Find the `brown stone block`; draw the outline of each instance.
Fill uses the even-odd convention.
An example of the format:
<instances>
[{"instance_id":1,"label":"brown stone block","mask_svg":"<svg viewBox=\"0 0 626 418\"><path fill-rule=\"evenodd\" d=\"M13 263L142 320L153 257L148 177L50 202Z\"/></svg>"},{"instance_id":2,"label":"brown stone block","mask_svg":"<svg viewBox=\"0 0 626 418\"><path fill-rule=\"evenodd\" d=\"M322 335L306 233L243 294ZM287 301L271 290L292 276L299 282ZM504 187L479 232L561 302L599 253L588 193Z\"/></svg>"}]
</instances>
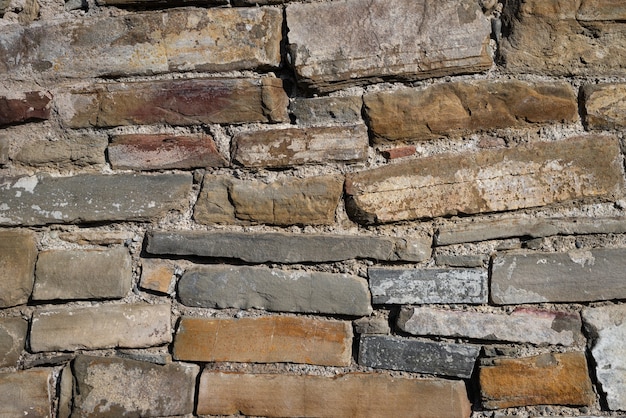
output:
<instances>
[{"instance_id":1,"label":"brown stone block","mask_svg":"<svg viewBox=\"0 0 626 418\"><path fill-rule=\"evenodd\" d=\"M38 91L24 92L22 97L0 97L0 126L9 124L25 122L33 120L45 120L49 118L50 112L50 102L52 98L49 93Z\"/></svg>"},{"instance_id":2,"label":"brown stone block","mask_svg":"<svg viewBox=\"0 0 626 418\"><path fill-rule=\"evenodd\" d=\"M0 373L0 416L5 417L22 417L45 418L52 417L51 405L54 398L53 377L53 369L44 368L46 369L37 369Z\"/></svg>"},{"instance_id":3,"label":"brown stone block","mask_svg":"<svg viewBox=\"0 0 626 418\"><path fill-rule=\"evenodd\" d=\"M626 20L626 4L621 0L582 0L576 16L577 19L583 21L621 21Z\"/></svg>"},{"instance_id":4,"label":"brown stone block","mask_svg":"<svg viewBox=\"0 0 626 418\"><path fill-rule=\"evenodd\" d=\"M610 84L588 85L584 87L585 124L588 129L593 130L598 130L621 129L626 127L626 84L616 83L618 84Z\"/></svg>"},{"instance_id":5,"label":"brown stone block","mask_svg":"<svg viewBox=\"0 0 626 418\"><path fill-rule=\"evenodd\" d=\"M0 232L0 307L2 308L14 306L26 303L30 297L33 288L34 278L35 264L37 257L37 244L35 234L30 231L22 230L5 230ZM2 218L1 211L0 213L0 219Z\"/></svg>"},{"instance_id":6,"label":"brown stone block","mask_svg":"<svg viewBox=\"0 0 626 418\"><path fill-rule=\"evenodd\" d=\"M0 367L16 367L25 345L26 338L28 327L28 321L20 317L7 317L5 318L0 318Z\"/></svg>"},{"instance_id":7,"label":"brown stone block","mask_svg":"<svg viewBox=\"0 0 626 418\"><path fill-rule=\"evenodd\" d=\"M170 291L171 283L174 276L174 266L170 263L166 261L149 259L142 259L142 270L141 274L140 287L144 289L166 294Z\"/></svg>"}]
</instances>

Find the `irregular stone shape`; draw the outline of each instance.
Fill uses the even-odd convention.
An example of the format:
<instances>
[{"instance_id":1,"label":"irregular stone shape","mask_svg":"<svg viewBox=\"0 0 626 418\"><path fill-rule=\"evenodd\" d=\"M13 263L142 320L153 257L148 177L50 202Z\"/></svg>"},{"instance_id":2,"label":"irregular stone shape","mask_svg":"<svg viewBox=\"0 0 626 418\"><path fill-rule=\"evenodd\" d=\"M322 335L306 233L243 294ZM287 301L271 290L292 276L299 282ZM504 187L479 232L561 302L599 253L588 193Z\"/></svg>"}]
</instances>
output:
<instances>
[{"instance_id":1,"label":"irregular stone shape","mask_svg":"<svg viewBox=\"0 0 626 418\"><path fill-rule=\"evenodd\" d=\"M212 138L207 135L181 136L162 134L151 135L145 134L114 135L107 151L113 169L151 170L172 169L186 169L200 167L206 168L211 167L224 167L229 164L219 152Z\"/></svg>"},{"instance_id":2,"label":"irregular stone shape","mask_svg":"<svg viewBox=\"0 0 626 418\"><path fill-rule=\"evenodd\" d=\"M140 287L144 289L166 294L170 292L171 285L175 272L174 266L170 263L165 261L149 259L142 259L142 267L140 283Z\"/></svg>"},{"instance_id":3,"label":"irregular stone shape","mask_svg":"<svg viewBox=\"0 0 626 418\"><path fill-rule=\"evenodd\" d=\"M33 315L30 334L30 347L33 352L52 351L74 351L82 349L96 349L117 347L134 348L148 347L170 343L172 339L170 320L170 304L151 305L138 303L122 305L104 305L92 307L69 307L49 308L37 310Z\"/></svg>"},{"instance_id":4,"label":"irregular stone shape","mask_svg":"<svg viewBox=\"0 0 626 418\"><path fill-rule=\"evenodd\" d=\"M36 266L36 277L32 296L33 300L50 300L93 299L122 298L131 290L132 282L132 261L128 251L124 246L106 250L50 250L44 251L39 254Z\"/></svg>"},{"instance_id":5,"label":"irregular stone shape","mask_svg":"<svg viewBox=\"0 0 626 418\"><path fill-rule=\"evenodd\" d=\"M359 348L359 357L358 361L362 366L384 369L398 370L464 378L470 378L477 358L480 352L480 346L413 340L391 336L361 336Z\"/></svg>"},{"instance_id":6,"label":"irregular stone shape","mask_svg":"<svg viewBox=\"0 0 626 418\"><path fill-rule=\"evenodd\" d=\"M151 125L155 124L190 125L217 123L223 124L265 122L278 122L288 120L287 108L288 98L282 86L282 81L271 76L260 79L227 79L223 78L187 79L103 84L90 89L73 91L59 95L58 101L62 103L59 110L60 117L68 127L75 128L123 126L140 124Z\"/></svg>"},{"instance_id":7,"label":"irregular stone shape","mask_svg":"<svg viewBox=\"0 0 626 418\"><path fill-rule=\"evenodd\" d=\"M517 309L512 314L498 313L488 313L461 311L452 311L422 307L403 308L398 319L398 326L404 331L414 335L429 336L461 337L481 340L515 342L538 344L555 344L569 346L580 343L583 338L581 331L581 321L579 316L575 314L534 309Z\"/></svg>"},{"instance_id":8,"label":"irregular stone shape","mask_svg":"<svg viewBox=\"0 0 626 418\"><path fill-rule=\"evenodd\" d=\"M30 92L25 92L15 97L0 96L0 126L17 123L27 122L33 120L45 120L49 118L50 112L50 102L52 98L50 93L39 91L32 91ZM1 52L2 46L0 47Z\"/></svg>"},{"instance_id":9,"label":"irregular stone shape","mask_svg":"<svg viewBox=\"0 0 626 418\"><path fill-rule=\"evenodd\" d=\"M128 174L106 175L81 174L69 177L51 177L46 174L13 178L4 178L0 184L0 219L0 225L34 225L68 223L98 222L122 220L129 220L145 221L159 217L173 210L181 210L185 207L192 184L192 175L186 174L166 174L148 175Z\"/></svg>"},{"instance_id":10,"label":"irregular stone shape","mask_svg":"<svg viewBox=\"0 0 626 418\"><path fill-rule=\"evenodd\" d=\"M216 308L263 309L274 311L352 315L356 316L369 315L372 311L367 283L364 279L356 276L319 272L291 271L254 267L218 265L196 267L186 271L178 283L178 294L182 303L192 307Z\"/></svg>"},{"instance_id":11,"label":"irregular stone shape","mask_svg":"<svg viewBox=\"0 0 626 418\"><path fill-rule=\"evenodd\" d=\"M6 20L10 15L13 20L17 14L17 21L23 25L27 25L38 18L40 9L40 7L37 0L0 0L0 16L4 15Z\"/></svg>"},{"instance_id":12,"label":"irregular stone shape","mask_svg":"<svg viewBox=\"0 0 626 418\"><path fill-rule=\"evenodd\" d=\"M73 362L76 383L73 412L71 416L107 417L158 417L193 414L196 378L199 372L199 366L190 364L172 363L165 365L157 365L152 363L116 358L95 357L80 355Z\"/></svg>"},{"instance_id":13,"label":"irregular stone shape","mask_svg":"<svg viewBox=\"0 0 626 418\"><path fill-rule=\"evenodd\" d=\"M24 348L29 322L19 317L7 317L5 318L0 318L0 367L16 367L20 357Z\"/></svg>"},{"instance_id":14,"label":"irregular stone shape","mask_svg":"<svg viewBox=\"0 0 626 418\"><path fill-rule=\"evenodd\" d=\"M33 232L24 230L0 230L0 308L4 308L23 304L27 303L33 289L35 265L37 254L37 246L36 237Z\"/></svg>"},{"instance_id":15,"label":"irregular stone shape","mask_svg":"<svg viewBox=\"0 0 626 418\"><path fill-rule=\"evenodd\" d=\"M246 9L224 8L183 8L165 11L134 13L121 16L95 18L86 20L51 20L28 26L7 25L0 29L0 37L6 41L0 46L0 73L7 75L26 73L35 73L37 77L83 77L146 75L160 73L184 71L221 71L277 68L280 63L280 42L282 38L282 12L275 8L252 8ZM11 59L20 56L19 60Z\"/></svg>"},{"instance_id":16,"label":"irregular stone shape","mask_svg":"<svg viewBox=\"0 0 626 418\"><path fill-rule=\"evenodd\" d=\"M367 159L369 144L367 128L362 124L353 126L293 128L268 130L241 133L234 136L232 155L233 160L246 167L287 167L306 164L323 164L335 162L344 163L363 161Z\"/></svg>"},{"instance_id":17,"label":"irregular stone shape","mask_svg":"<svg viewBox=\"0 0 626 418\"><path fill-rule=\"evenodd\" d=\"M588 373L587 362L583 352L570 352L568 353L552 353L531 357L516 359L507 358L495 359L492 365L484 365L480 367L480 381L482 404L486 409L500 409L519 406L536 405L557 405L578 406L593 405L595 398Z\"/></svg>"},{"instance_id":18,"label":"irregular stone shape","mask_svg":"<svg viewBox=\"0 0 626 418\"><path fill-rule=\"evenodd\" d=\"M194 208L194 220L201 224L222 223L263 223L277 225L307 224L312 225L327 225L335 223L335 211L342 194L343 177L335 175L328 175L304 178L287 178L267 184L259 181L247 181L234 179L229 176L217 176L209 174L205 176L202 189ZM229 219L231 213L234 218Z\"/></svg>"},{"instance_id":19,"label":"irregular stone shape","mask_svg":"<svg viewBox=\"0 0 626 418\"><path fill-rule=\"evenodd\" d=\"M364 317L353 321L354 329L356 333L361 334L378 334L387 335L391 333L391 329L388 322L387 318L373 317Z\"/></svg>"},{"instance_id":20,"label":"irregular stone shape","mask_svg":"<svg viewBox=\"0 0 626 418\"><path fill-rule=\"evenodd\" d=\"M532 84L518 81L495 82L491 81L480 81L472 83L449 83L439 84L422 89L408 88L387 92L370 93L364 96L366 119L376 142L404 140L426 140L448 135L458 135L487 130L518 127L526 127L540 123L572 122L577 120L577 100L571 85L565 82L539 83Z\"/></svg>"},{"instance_id":21,"label":"irregular stone shape","mask_svg":"<svg viewBox=\"0 0 626 418\"><path fill-rule=\"evenodd\" d=\"M336 416L374 417L395 416L422 418L432 417L451 418L469 418L471 411L464 382L438 379L415 379L370 373L353 373L330 377L306 375L225 373L205 370L200 379L197 414L230 415L242 413L248 416L326 416L330 411Z\"/></svg>"},{"instance_id":22,"label":"irregular stone shape","mask_svg":"<svg viewBox=\"0 0 626 418\"><path fill-rule=\"evenodd\" d=\"M600 21L604 20L611 21L621 21L626 20L626 4L619 0L582 0L579 8L576 14L576 19L582 21Z\"/></svg>"},{"instance_id":23,"label":"irregular stone shape","mask_svg":"<svg viewBox=\"0 0 626 418\"><path fill-rule=\"evenodd\" d=\"M80 134L70 131L64 133L65 137L54 141L46 140L32 140L25 143L13 157L14 161L27 165L36 166L52 166L62 168L67 168L84 167L92 165L101 165L105 164L105 152L108 143L108 139L107 135L98 133Z\"/></svg>"},{"instance_id":24,"label":"irregular stone shape","mask_svg":"<svg viewBox=\"0 0 626 418\"><path fill-rule=\"evenodd\" d=\"M166 232L150 231L146 233L147 241L146 250L149 254L162 255L190 255L219 258L233 258L252 263L274 262L279 263L315 263L330 262L354 259L372 259L384 261L424 261L430 257L430 240L418 238L397 238L357 235L290 234L282 233L246 233L214 231L210 232L183 231L177 232ZM418 247L424 251L405 251L406 247Z\"/></svg>"},{"instance_id":25,"label":"irregular stone shape","mask_svg":"<svg viewBox=\"0 0 626 418\"><path fill-rule=\"evenodd\" d=\"M491 299L496 304L509 304L555 302L578 302L621 299L626 297L626 284L622 279L622 272L626 271L626 252L622 249L596 249L592 250L575 250L568 253L550 253L498 255L493 260L491 280Z\"/></svg>"},{"instance_id":26,"label":"irregular stone shape","mask_svg":"<svg viewBox=\"0 0 626 418\"><path fill-rule=\"evenodd\" d=\"M626 359L623 342L626 337L626 305L609 305L604 307L590 308L585 308L582 312L585 327L595 342L591 351L596 365L595 373L600 384L600 389L605 395L607 404L611 410L626 410L626 393L624 389L624 383L626 379Z\"/></svg>"},{"instance_id":27,"label":"irregular stone shape","mask_svg":"<svg viewBox=\"0 0 626 418\"><path fill-rule=\"evenodd\" d=\"M452 303L482 304L487 303L488 281L486 270L478 269L406 269L368 268L368 275L373 304L430 304L437 303L441 304Z\"/></svg>"},{"instance_id":28,"label":"irregular stone shape","mask_svg":"<svg viewBox=\"0 0 626 418\"><path fill-rule=\"evenodd\" d=\"M584 136L557 142L537 143L532 146L490 150L458 155L441 155L392 164L357 173L347 175L346 184L347 201L346 207L351 218L361 223L381 223L460 214L471 214L527 208L592 197L614 199L623 193L624 184L619 149L614 137Z\"/></svg>"},{"instance_id":29,"label":"irregular stone shape","mask_svg":"<svg viewBox=\"0 0 626 418\"><path fill-rule=\"evenodd\" d=\"M310 126L334 124L345 124L350 125L357 124L362 122L361 114L363 102L361 96L347 96L345 97L328 97L296 98L292 99L290 106L290 110L295 119L298 126Z\"/></svg>"},{"instance_id":30,"label":"irregular stone shape","mask_svg":"<svg viewBox=\"0 0 626 418\"><path fill-rule=\"evenodd\" d=\"M384 78L404 80L422 79L452 74L479 72L490 68L492 63L488 50L490 24L476 2L465 0L442 2L431 0L399 0L395 1L373 0L365 8L359 0L348 0L334 3L291 3L286 6L286 18L289 29L288 38L290 52L297 77L306 84L323 91L341 88L345 86L379 81Z\"/></svg>"},{"instance_id":31,"label":"irregular stone shape","mask_svg":"<svg viewBox=\"0 0 626 418\"><path fill-rule=\"evenodd\" d=\"M174 359L185 361L218 362L246 362L261 363L286 362L333 366L349 366L351 361L352 341L352 328L350 322L331 320L323 320L294 317L270 317L227 319L214 319L183 317L179 324L174 341Z\"/></svg>"},{"instance_id":32,"label":"irregular stone shape","mask_svg":"<svg viewBox=\"0 0 626 418\"><path fill-rule=\"evenodd\" d=\"M45 369L35 369L23 371L16 371L5 373L0 373L0 416L7 417L23 417L48 418L53 417L51 407L54 398L53 377L53 369L43 368Z\"/></svg>"},{"instance_id":33,"label":"irregular stone shape","mask_svg":"<svg viewBox=\"0 0 626 418\"><path fill-rule=\"evenodd\" d=\"M623 112L626 112L626 84L608 84L588 85L583 88L583 94L585 110L585 124L588 129L595 130L602 130L621 129L626 127L626 117Z\"/></svg>"}]
</instances>

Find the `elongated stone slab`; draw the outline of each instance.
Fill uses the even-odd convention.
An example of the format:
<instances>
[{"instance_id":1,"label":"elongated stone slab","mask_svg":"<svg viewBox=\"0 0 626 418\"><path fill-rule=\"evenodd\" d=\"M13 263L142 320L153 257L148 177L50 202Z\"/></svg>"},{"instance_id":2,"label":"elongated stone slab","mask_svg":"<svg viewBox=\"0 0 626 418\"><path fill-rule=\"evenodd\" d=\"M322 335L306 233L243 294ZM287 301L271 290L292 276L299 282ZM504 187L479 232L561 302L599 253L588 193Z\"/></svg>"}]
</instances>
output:
<instances>
[{"instance_id":1,"label":"elongated stone slab","mask_svg":"<svg viewBox=\"0 0 626 418\"><path fill-rule=\"evenodd\" d=\"M178 294L182 303L188 306L212 308L234 308L245 309L254 308L272 311L336 314L360 316L368 315L372 312L367 282L362 278L345 274L336 274L320 272L292 271L254 267L239 267L224 265L212 265L210 266L199 266L186 271L178 283Z\"/></svg>"},{"instance_id":2,"label":"elongated stone slab","mask_svg":"<svg viewBox=\"0 0 626 418\"><path fill-rule=\"evenodd\" d=\"M4 308L24 304L28 302L32 292L34 281L35 265L38 253L36 236L32 231L24 230L2 230L0 233L0 308ZM0 198L0 209L3 207L4 201ZM0 219L2 215L0 210Z\"/></svg>"},{"instance_id":3,"label":"elongated stone slab","mask_svg":"<svg viewBox=\"0 0 626 418\"><path fill-rule=\"evenodd\" d=\"M626 249L596 249L594 250L577 250L565 253L498 255L493 260L491 283L491 300L497 304L540 303L545 302L578 302L608 300L626 298L626 283L621 279L626 268Z\"/></svg>"},{"instance_id":4,"label":"elongated stone slab","mask_svg":"<svg viewBox=\"0 0 626 418\"><path fill-rule=\"evenodd\" d=\"M51 94L41 91L23 92L20 96L12 97L0 96L0 126L16 123L20 123L35 120L45 120L49 118L50 112L50 108Z\"/></svg>"},{"instance_id":5,"label":"elongated stone slab","mask_svg":"<svg viewBox=\"0 0 626 418\"><path fill-rule=\"evenodd\" d=\"M105 164L105 153L108 142L108 135L101 133L77 133L73 131L65 131L62 138L47 139L49 128L44 126L41 130L33 131L33 125L26 125L24 130L27 141L19 147L19 151L12 156L12 160L27 165L40 167L45 166L57 168L74 169L78 167L82 167ZM33 135L38 139L32 140Z\"/></svg>"},{"instance_id":6,"label":"elongated stone slab","mask_svg":"<svg viewBox=\"0 0 626 418\"><path fill-rule=\"evenodd\" d=\"M488 288L487 283L487 271L480 269L403 269L369 268L368 273L369 282L372 295L372 303L377 304L416 304L439 303L461 303L476 304L487 303Z\"/></svg>"},{"instance_id":7,"label":"elongated stone slab","mask_svg":"<svg viewBox=\"0 0 626 418\"><path fill-rule=\"evenodd\" d=\"M70 177L53 177L42 175L1 179L0 185L0 225L32 225L130 220L146 221L163 215L172 210L181 210L186 206L188 193L191 189L192 181L192 174L167 174L145 175L126 174L108 175L82 174Z\"/></svg>"},{"instance_id":8,"label":"elongated stone slab","mask_svg":"<svg viewBox=\"0 0 626 418\"><path fill-rule=\"evenodd\" d=\"M592 197L614 199L623 193L624 185L619 148L615 138L600 136L585 136L552 143L538 143L532 146L507 149L487 150L470 154L433 156L346 175L347 210L351 218L361 223L381 223L460 214L470 214L527 208Z\"/></svg>"},{"instance_id":9,"label":"elongated stone slab","mask_svg":"<svg viewBox=\"0 0 626 418\"><path fill-rule=\"evenodd\" d=\"M414 340L390 336L375 336L361 336L359 348L359 364L368 367L423 373L464 378L470 378L477 358L480 352L480 346L464 344L455 344Z\"/></svg>"},{"instance_id":10,"label":"elongated stone slab","mask_svg":"<svg viewBox=\"0 0 626 418\"><path fill-rule=\"evenodd\" d=\"M0 373L0 416L7 417L25 417L48 418L53 416L51 408L52 402L54 398L53 379L53 369L44 368L21 371L16 371L4 373Z\"/></svg>"},{"instance_id":11,"label":"elongated stone slab","mask_svg":"<svg viewBox=\"0 0 626 418\"><path fill-rule=\"evenodd\" d=\"M452 74L478 72L490 68L492 62L487 49L490 31L489 22L475 2L464 0L441 2L434 0L398 0L391 2L383 0L373 0L365 6L358 0L349 0L341 2L319 3L291 3L286 8L289 47L296 73L300 80L320 90L329 90L366 82L378 81L382 78L403 79L421 79Z\"/></svg>"}]
</instances>

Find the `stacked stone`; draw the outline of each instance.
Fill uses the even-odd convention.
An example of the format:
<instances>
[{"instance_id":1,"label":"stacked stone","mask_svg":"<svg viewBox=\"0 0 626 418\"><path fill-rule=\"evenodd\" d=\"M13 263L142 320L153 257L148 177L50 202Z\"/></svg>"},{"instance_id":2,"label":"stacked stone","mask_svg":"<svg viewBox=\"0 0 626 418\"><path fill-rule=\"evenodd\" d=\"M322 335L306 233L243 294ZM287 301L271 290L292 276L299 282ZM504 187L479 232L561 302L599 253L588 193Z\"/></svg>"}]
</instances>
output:
<instances>
[{"instance_id":1,"label":"stacked stone","mask_svg":"<svg viewBox=\"0 0 626 418\"><path fill-rule=\"evenodd\" d=\"M0 1L0 278L0 416L68 417L265 416L337 416L486 417L508 415L619 416L626 408L625 324L626 208L622 147L626 102L626 6L612 0L508 0L504 6L493 1L380 0L362 1L212 0L203 2L134 0L68 1L63 12L49 1Z\"/></svg>"}]
</instances>

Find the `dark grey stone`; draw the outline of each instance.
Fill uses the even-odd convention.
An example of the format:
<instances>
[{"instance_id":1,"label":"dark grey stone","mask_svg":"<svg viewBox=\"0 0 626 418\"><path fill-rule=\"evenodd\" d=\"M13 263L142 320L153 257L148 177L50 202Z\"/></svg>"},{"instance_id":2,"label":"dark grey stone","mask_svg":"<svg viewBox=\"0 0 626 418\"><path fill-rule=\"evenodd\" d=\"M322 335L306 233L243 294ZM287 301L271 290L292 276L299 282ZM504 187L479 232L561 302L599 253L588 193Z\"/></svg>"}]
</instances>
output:
<instances>
[{"instance_id":1,"label":"dark grey stone","mask_svg":"<svg viewBox=\"0 0 626 418\"><path fill-rule=\"evenodd\" d=\"M334 123L343 124L353 124L361 121L361 111L363 104L361 96L349 96L347 97L329 97L299 98L293 99L290 106L290 110L295 118L298 125L305 126L325 125Z\"/></svg>"}]
</instances>

